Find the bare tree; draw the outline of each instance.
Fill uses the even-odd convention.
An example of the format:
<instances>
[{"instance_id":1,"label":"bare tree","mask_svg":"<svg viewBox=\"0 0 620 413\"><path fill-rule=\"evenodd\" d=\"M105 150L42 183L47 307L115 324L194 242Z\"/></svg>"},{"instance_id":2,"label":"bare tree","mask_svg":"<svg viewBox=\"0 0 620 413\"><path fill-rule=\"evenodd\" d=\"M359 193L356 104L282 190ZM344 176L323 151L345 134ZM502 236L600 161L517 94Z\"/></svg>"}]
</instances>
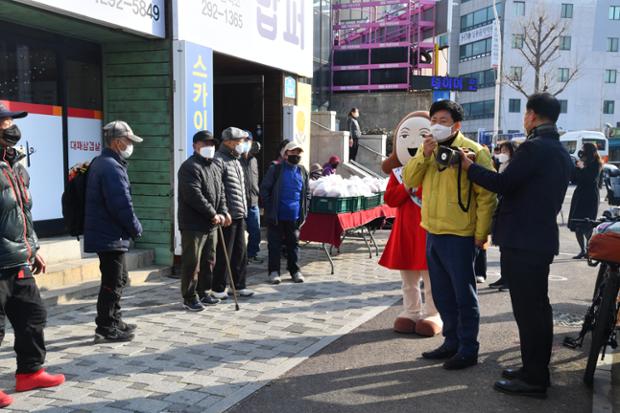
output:
<instances>
[{"instance_id":1,"label":"bare tree","mask_svg":"<svg viewBox=\"0 0 620 413\"><path fill-rule=\"evenodd\" d=\"M518 48L528 65L534 72L534 88L533 93L542 92L548 92L555 96L563 92L571 81L575 79L580 71L578 65L574 65L567 78L561 81L556 90L550 90L555 80L557 68L553 68L552 63L560 57L560 41L567 31L568 25L558 20L551 19L542 7L528 20L521 23L520 33L523 37L523 46ZM521 93L527 98L532 93L528 93L521 77L508 75L504 77L509 86Z\"/></svg>"}]
</instances>

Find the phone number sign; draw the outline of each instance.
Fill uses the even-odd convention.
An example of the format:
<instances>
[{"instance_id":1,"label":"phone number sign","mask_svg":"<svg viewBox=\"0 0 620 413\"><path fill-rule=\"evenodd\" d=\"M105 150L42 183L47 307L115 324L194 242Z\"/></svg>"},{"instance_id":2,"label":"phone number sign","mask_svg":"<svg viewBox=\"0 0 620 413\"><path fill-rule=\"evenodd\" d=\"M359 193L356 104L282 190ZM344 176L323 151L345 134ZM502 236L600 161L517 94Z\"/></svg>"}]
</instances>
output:
<instances>
[{"instance_id":1,"label":"phone number sign","mask_svg":"<svg viewBox=\"0 0 620 413\"><path fill-rule=\"evenodd\" d=\"M165 38L165 0L15 0L21 3L59 13L117 28L121 28L126 31L158 38Z\"/></svg>"}]
</instances>

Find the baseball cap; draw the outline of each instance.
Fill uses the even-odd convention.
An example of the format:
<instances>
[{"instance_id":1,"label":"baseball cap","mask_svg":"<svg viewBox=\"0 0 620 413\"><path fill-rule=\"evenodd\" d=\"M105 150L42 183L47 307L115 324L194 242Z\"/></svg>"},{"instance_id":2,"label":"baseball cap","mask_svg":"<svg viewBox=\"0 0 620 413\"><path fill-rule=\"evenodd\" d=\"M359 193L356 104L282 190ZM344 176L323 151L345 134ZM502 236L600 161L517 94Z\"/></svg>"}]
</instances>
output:
<instances>
[{"instance_id":1,"label":"baseball cap","mask_svg":"<svg viewBox=\"0 0 620 413\"><path fill-rule=\"evenodd\" d=\"M215 141L215 138L211 132L207 130L203 130L196 132L193 136L193 143L200 142Z\"/></svg>"},{"instance_id":2,"label":"baseball cap","mask_svg":"<svg viewBox=\"0 0 620 413\"><path fill-rule=\"evenodd\" d=\"M248 138L248 133L238 128L234 127L229 127L222 132L222 139L223 141L232 140L238 140Z\"/></svg>"},{"instance_id":3,"label":"baseball cap","mask_svg":"<svg viewBox=\"0 0 620 413\"><path fill-rule=\"evenodd\" d=\"M7 106L3 103L0 103L0 118L8 118L17 119L27 117L28 113L24 111L18 112L14 112L9 110Z\"/></svg>"},{"instance_id":4,"label":"baseball cap","mask_svg":"<svg viewBox=\"0 0 620 413\"><path fill-rule=\"evenodd\" d=\"M297 149L301 149L303 153L303 148L296 142L295 141L291 141L283 148L280 155L284 158L284 154L288 151Z\"/></svg>"},{"instance_id":5,"label":"baseball cap","mask_svg":"<svg viewBox=\"0 0 620 413\"><path fill-rule=\"evenodd\" d=\"M116 120L106 124L103 128L104 133L107 137L112 138L120 138L125 137L129 139L134 142L139 143L143 142L143 139L135 135L129 125L125 122L120 120Z\"/></svg>"}]
</instances>

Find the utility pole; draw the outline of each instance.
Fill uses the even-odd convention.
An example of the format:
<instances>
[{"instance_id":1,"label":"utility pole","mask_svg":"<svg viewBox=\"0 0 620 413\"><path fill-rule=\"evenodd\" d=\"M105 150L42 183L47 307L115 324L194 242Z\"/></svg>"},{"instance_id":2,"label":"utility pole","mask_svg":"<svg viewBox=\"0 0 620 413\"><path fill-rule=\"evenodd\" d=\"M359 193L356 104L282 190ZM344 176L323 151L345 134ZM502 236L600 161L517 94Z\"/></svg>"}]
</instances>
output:
<instances>
[{"instance_id":1,"label":"utility pole","mask_svg":"<svg viewBox=\"0 0 620 413\"><path fill-rule=\"evenodd\" d=\"M494 20L494 24L493 37L496 42L497 51L493 46L492 54L496 54L495 59L492 63L496 70L495 96L494 103L493 143L494 148L497 143L499 131L500 109L500 96L502 72L502 43L501 26L497 7L496 0L493 0Z\"/></svg>"}]
</instances>

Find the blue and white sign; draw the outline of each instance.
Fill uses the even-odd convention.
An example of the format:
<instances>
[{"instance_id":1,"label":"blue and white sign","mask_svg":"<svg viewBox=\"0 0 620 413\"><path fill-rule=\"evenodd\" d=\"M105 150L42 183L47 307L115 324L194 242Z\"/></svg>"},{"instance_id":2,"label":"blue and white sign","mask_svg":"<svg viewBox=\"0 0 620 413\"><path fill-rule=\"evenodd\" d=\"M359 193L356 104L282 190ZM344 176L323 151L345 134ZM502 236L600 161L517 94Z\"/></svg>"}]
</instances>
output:
<instances>
[{"instance_id":1,"label":"blue and white sign","mask_svg":"<svg viewBox=\"0 0 620 413\"><path fill-rule=\"evenodd\" d=\"M433 102L441 101L442 100L449 100L450 98L450 91L446 90L433 90L433 92L432 96Z\"/></svg>"},{"instance_id":2,"label":"blue and white sign","mask_svg":"<svg viewBox=\"0 0 620 413\"><path fill-rule=\"evenodd\" d=\"M184 55L184 63L185 71L184 76L185 114L185 118L186 153L187 157L192 156L192 140L193 136L197 131L204 130L214 131L213 102L213 51L209 48L188 42L185 42Z\"/></svg>"},{"instance_id":3,"label":"blue and white sign","mask_svg":"<svg viewBox=\"0 0 620 413\"><path fill-rule=\"evenodd\" d=\"M296 79L290 76L286 76L284 81L285 83L284 91L285 95L285 98L295 99L296 97Z\"/></svg>"}]
</instances>

